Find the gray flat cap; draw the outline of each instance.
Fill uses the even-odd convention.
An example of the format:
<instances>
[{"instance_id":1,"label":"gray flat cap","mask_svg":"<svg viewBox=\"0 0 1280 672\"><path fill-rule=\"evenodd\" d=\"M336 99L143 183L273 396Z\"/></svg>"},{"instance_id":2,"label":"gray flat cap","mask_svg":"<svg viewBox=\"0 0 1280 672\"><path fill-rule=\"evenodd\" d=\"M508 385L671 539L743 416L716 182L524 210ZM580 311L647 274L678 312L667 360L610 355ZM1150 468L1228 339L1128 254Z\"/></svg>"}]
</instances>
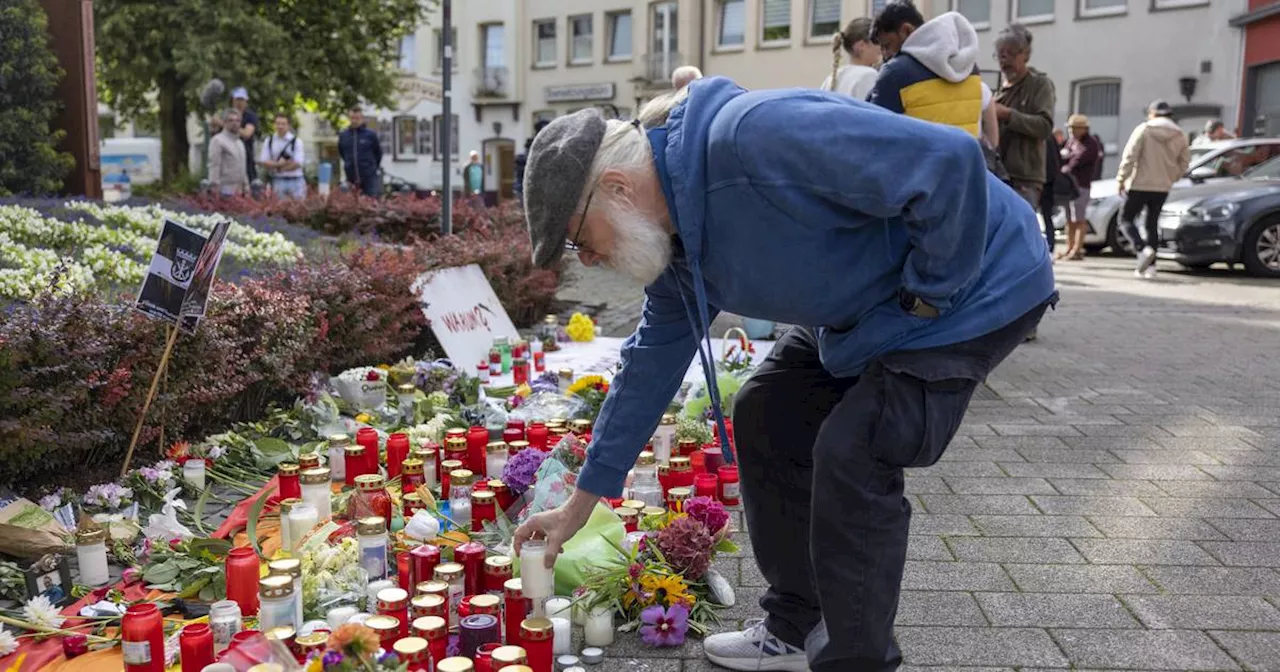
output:
<instances>
[{"instance_id":1,"label":"gray flat cap","mask_svg":"<svg viewBox=\"0 0 1280 672\"><path fill-rule=\"evenodd\" d=\"M545 267L559 259L564 250L569 224L585 188L590 167L606 131L606 120L597 108L588 108L572 114L556 118L537 134L529 151L524 178L525 211L535 265Z\"/></svg>"}]
</instances>

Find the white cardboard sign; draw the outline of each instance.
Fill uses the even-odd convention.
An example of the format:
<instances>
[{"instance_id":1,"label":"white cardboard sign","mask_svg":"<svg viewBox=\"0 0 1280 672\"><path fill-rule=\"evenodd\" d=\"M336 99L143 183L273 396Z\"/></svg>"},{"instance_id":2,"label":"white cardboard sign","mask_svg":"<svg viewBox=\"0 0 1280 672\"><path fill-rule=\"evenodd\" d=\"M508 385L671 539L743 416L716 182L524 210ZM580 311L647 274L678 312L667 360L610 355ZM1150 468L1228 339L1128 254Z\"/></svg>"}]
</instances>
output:
<instances>
[{"instance_id":1,"label":"white cardboard sign","mask_svg":"<svg viewBox=\"0 0 1280 672\"><path fill-rule=\"evenodd\" d=\"M433 331L456 368L474 374L476 364L486 360L495 338L504 336L513 340L518 337L518 333L479 265L449 268L425 273L416 280L412 288Z\"/></svg>"}]
</instances>

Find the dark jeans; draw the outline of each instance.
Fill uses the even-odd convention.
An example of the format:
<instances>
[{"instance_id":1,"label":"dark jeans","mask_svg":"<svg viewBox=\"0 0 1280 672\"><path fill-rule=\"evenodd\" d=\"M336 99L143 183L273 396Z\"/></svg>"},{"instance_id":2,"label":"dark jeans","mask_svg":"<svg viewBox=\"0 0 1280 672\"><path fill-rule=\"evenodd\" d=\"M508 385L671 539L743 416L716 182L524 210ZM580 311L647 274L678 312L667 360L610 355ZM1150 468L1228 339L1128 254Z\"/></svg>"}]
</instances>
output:
<instances>
[{"instance_id":1,"label":"dark jeans","mask_svg":"<svg viewBox=\"0 0 1280 672\"><path fill-rule=\"evenodd\" d=\"M1154 248L1159 248L1159 239L1158 220L1160 212L1168 196L1168 192L1132 191L1127 192L1121 215L1121 230L1133 245L1136 253L1144 248L1144 242L1139 233L1135 221L1140 212L1145 208L1146 212L1144 224L1146 233L1145 245Z\"/></svg>"},{"instance_id":2,"label":"dark jeans","mask_svg":"<svg viewBox=\"0 0 1280 672\"><path fill-rule=\"evenodd\" d=\"M376 197L381 196L383 189L381 175L375 174L363 180L358 186L352 181L353 190L357 190L365 196Z\"/></svg>"},{"instance_id":3,"label":"dark jeans","mask_svg":"<svg viewBox=\"0 0 1280 672\"><path fill-rule=\"evenodd\" d=\"M926 350L890 352L874 360L860 377L834 378L821 365L814 333L799 327L788 332L737 395L734 412L745 513L756 560L770 587L760 602L770 632L793 646L806 648L812 672L893 671L902 661L893 630L905 560L911 507L904 497L903 468L930 466L939 459L959 426L977 386L1030 332L1048 307L1048 301L1001 329L967 342Z\"/></svg>"},{"instance_id":4,"label":"dark jeans","mask_svg":"<svg viewBox=\"0 0 1280 672\"><path fill-rule=\"evenodd\" d=\"M1047 202L1042 198L1040 205L1040 213L1043 220L1043 227L1045 236L1049 251L1052 253L1055 246L1055 238L1056 238L1053 220L1053 215L1056 209L1055 204L1051 201Z\"/></svg>"}]
</instances>

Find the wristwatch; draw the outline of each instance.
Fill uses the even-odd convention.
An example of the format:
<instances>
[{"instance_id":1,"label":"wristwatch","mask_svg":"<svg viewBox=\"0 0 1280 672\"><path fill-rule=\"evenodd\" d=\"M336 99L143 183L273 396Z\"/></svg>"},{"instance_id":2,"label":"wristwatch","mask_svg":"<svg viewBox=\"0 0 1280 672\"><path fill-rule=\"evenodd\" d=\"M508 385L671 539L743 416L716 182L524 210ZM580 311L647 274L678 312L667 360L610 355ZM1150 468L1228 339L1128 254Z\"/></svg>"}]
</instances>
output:
<instances>
[{"instance_id":1,"label":"wristwatch","mask_svg":"<svg viewBox=\"0 0 1280 672\"><path fill-rule=\"evenodd\" d=\"M921 298L905 289L899 291L899 299L900 305L904 311L918 318L927 319L936 319L940 314L937 308L924 302Z\"/></svg>"}]
</instances>

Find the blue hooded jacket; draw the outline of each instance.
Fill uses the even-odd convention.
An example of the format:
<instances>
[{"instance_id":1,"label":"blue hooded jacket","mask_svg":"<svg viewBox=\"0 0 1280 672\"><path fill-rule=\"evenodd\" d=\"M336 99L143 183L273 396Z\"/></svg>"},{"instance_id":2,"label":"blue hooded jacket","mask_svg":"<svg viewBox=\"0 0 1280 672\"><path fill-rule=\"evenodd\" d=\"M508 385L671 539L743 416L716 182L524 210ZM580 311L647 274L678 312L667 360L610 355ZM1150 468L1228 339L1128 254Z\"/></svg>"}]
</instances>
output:
<instances>
[{"instance_id":1,"label":"blue hooded jacket","mask_svg":"<svg viewBox=\"0 0 1280 672\"><path fill-rule=\"evenodd\" d=\"M928 348L966 341L1001 328L1049 299L1055 291L1052 267L1034 212L1020 197L989 174L978 142L962 130L912 119L845 96L810 90L745 91L726 78L705 78L690 85L688 98L672 111L665 126L647 132L679 244L670 267L646 289L642 321L623 346L620 369L594 426L593 441L577 484L590 493L615 497L674 394L709 324L719 310L815 328L823 366L836 377L859 375L876 356L895 350ZM929 320L906 312L898 299L903 288L940 310L940 316Z\"/></svg>"}]
</instances>

